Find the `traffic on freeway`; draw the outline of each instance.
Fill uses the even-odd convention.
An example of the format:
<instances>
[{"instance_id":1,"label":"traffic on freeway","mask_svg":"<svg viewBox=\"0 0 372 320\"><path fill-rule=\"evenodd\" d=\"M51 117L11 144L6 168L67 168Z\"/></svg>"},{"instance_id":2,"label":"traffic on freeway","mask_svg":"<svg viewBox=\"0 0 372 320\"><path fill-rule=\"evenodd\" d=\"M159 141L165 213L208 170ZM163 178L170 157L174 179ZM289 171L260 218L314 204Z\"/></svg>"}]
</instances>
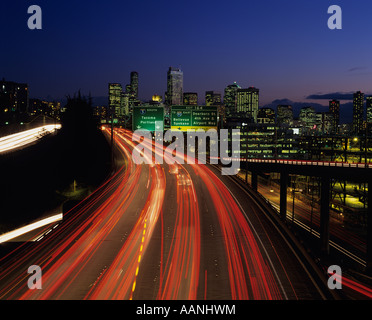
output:
<instances>
[{"instance_id":1,"label":"traffic on freeway","mask_svg":"<svg viewBox=\"0 0 372 320\"><path fill-rule=\"evenodd\" d=\"M132 153L137 144L133 140L133 133L123 129L116 129L114 136L117 169L110 178L92 194L63 216L56 227L39 241L24 241L13 251L1 258L0 285L0 299L21 300L140 300L198 300L211 299L244 300L318 300L334 298L333 294L321 285L316 275L305 265L282 235L265 216L257 203L245 195L239 198L235 196L237 187L233 180L222 176L217 169L209 165L172 163L167 161L159 165L153 152L153 164L136 164L133 160ZM30 266L39 266L42 289L30 289L29 282L31 276L27 271ZM160 152L164 158L173 156L162 149L154 148L155 141L145 139L141 145L151 151ZM109 139L111 132L106 128L104 132Z\"/></svg>"}]
</instances>

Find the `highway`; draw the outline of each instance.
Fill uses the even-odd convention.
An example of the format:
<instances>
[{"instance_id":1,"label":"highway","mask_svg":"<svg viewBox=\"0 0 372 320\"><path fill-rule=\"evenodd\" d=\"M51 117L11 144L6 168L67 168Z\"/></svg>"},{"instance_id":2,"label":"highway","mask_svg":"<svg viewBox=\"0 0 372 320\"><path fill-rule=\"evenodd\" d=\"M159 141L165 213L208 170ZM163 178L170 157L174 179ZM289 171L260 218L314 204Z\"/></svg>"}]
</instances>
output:
<instances>
[{"instance_id":1,"label":"highway","mask_svg":"<svg viewBox=\"0 0 372 320\"><path fill-rule=\"evenodd\" d=\"M208 165L174 164L135 164L131 153L136 144L132 141L132 132L117 129L115 136L117 169L105 183L81 203L64 215L63 220L39 241L26 241L0 259L0 299L17 300L216 300L318 300L331 298L330 293L319 286L312 274L276 228L271 223L255 200L243 193L238 184L227 176L222 176L216 168ZM30 275L26 272L31 265L41 266L42 274L42 289L29 289L27 285ZM152 149L153 141L145 141L146 148ZM172 157L166 152L163 157ZM110 135L110 131L106 129L105 134Z\"/></svg>"},{"instance_id":2,"label":"highway","mask_svg":"<svg viewBox=\"0 0 372 320\"><path fill-rule=\"evenodd\" d=\"M0 138L0 153L3 153L11 151L27 146L36 141L42 137L48 134L52 133L61 128L60 123L55 125L45 125L31 129L5 136Z\"/></svg>"}]
</instances>

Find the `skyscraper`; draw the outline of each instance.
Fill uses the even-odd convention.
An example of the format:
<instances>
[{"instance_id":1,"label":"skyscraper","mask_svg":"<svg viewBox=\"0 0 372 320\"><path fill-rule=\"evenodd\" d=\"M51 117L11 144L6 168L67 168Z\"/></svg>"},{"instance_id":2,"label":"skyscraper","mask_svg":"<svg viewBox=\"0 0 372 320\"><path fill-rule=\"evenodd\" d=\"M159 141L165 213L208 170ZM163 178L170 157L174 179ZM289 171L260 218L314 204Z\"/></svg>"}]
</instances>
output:
<instances>
[{"instance_id":1,"label":"skyscraper","mask_svg":"<svg viewBox=\"0 0 372 320\"><path fill-rule=\"evenodd\" d=\"M113 112L114 113L114 117L119 117L125 114L125 109L123 105L124 102L123 95L122 85L118 83L109 83L109 112L110 116Z\"/></svg>"},{"instance_id":2,"label":"skyscraper","mask_svg":"<svg viewBox=\"0 0 372 320\"><path fill-rule=\"evenodd\" d=\"M224 99L223 104L224 102L225 109L227 116L229 116L237 112L237 90L241 88L240 87L235 81L233 84L229 85L225 88L224 95Z\"/></svg>"},{"instance_id":3,"label":"skyscraper","mask_svg":"<svg viewBox=\"0 0 372 320\"><path fill-rule=\"evenodd\" d=\"M329 102L329 111L333 116L332 130L334 133L338 133L338 129L340 118L340 102L337 100L333 100Z\"/></svg>"},{"instance_id":4,"label":"skyscraper","mask_svg":"<svg viewBox=\"0 0 372 320\"><path fill-rule=\"evenodd\" d=\"M238 89L237 92L237 112L240 113L245 113L245 115L254 119L254 122L257 122L257 115L259 107L259 89L252 87L250 87L246 89Z\"/></svg>"},{"instance_id":5,"label":"skyscraper","mask_svg":"<svg viewBox=\"0 0 372 320\"><path fill-rule=\"evenodd\" d=\"M364 93L363 93L359 91L355 93L354 92L353 103L353 116L352 129L354 134L359 134L363 132L363 125L364 105Z\"/></svg>"},{"instance_id":6,"label":"skyscraper","mask_svg":"<svg viewBox=\"0 0 372 320\"><path fill-rule=\"evenodd\" d=\"M166 102L169 106L174 105L181 105L183 102L183 73L180 69L176 68L170 67L167 74L167 85Z\"/></svg>"},{"instance_id":7,"label":"skyscraper","mask_svg":"<svg viewBox=\"0 0 372 320\"><path fill-rule=\"evenodd\" d=\"M134 71L130 73L130 84L132 93L134 98L138 99L138 83L139 79L138 72Z\"/></svg>"},{"instance_id":8,"label":"skyscraper","mask_svg":"<svg viewBox=\"0 0 372 320\"><path fill-rule=\"evenodd\" d=\"M293 124L293 109L291 105L278 105L277 108L277 123L279 126L283 125L287 125L289 126Z\"/></svg>"},{"instance_id":9,"label":"skyscraper","mask_svg":"<svg viewBox=\"0 0 372 320\"><path fill-rule=\"evenodd\" d=\"M305 107L301 108L299 116L299 119L301 123L304 128L312 129L316 124L316 112L314 108L310 106L309 107Z\"/></svg>"},{"instance_id":10,"label":"skyscraper","mask_svg":"<svg viewBox=\"0 0 372 320\"><path fill-rule=\"evenodd\" d=\"M370 97L366 97L366 117L367 123L368 123L372 124L372 96L368 96Z\"/></svg>"},{"instance_id":11,"label":"skyscraper","mask_svg":"<svg viewBox=\"0 0 372 320\"><path fill-rule=\"evenodd\" d=\"M366 97L366 124L367 134L370 135L372 134L372 96L368 96L370 97Z\"/></svg>"}]
</instances>

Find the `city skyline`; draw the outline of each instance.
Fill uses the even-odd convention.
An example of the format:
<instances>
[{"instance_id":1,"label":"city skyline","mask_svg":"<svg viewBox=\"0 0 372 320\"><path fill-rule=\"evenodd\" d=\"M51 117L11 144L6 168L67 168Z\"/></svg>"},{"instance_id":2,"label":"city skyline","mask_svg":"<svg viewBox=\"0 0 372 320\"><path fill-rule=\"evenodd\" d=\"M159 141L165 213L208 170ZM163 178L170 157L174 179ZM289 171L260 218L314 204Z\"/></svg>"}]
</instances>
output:
<instances>
[{"instance_id":1,"label":"city skyline","mask_svg":"<svg viewBox=\"0 0 372 320\"><path fill-rule=\"evenodd\" d=\"M122 305L127 316L231 315L254 314L244 301L327 300L351 301L372 299L372 44L367 38L372 28L368 23L372 0L303 1L285 0L248 1L197 0L121 1L55 1L3 0L0 15L3 48L0 52L0 204L0 300L131 300L130 306ZM160 301L176 301L175 305L155 306Z\"/></svg>"},{"instance_id":2,"label":"city skyline","mask_svg":"<svg viewBox=\"0 0 372 320\"><path fill-rule=\"evenodd\" d=\"M372 94L362 92L359 90L355 92L337 92L325 94L317 94L306 97L313 102L304 102L294 101L287 99L276 99L270 103L266 104L260 103L262 96L255 102L260 110L270 108L276 111L279 105L292 105L294 118L299 118L302 109L312 107L317 112L329 112L329 103L334 100L339 102L339 115L340 123L347 123L352 124L354 115L354 98L356 93L361 92L363 95L363 103L361 113L362 119L367 120L367 107L372 95ZM132 96L139 103L147 103L151 101L154 96L159 97L164 102L166 102L167 90L163 94L154 93L152 96L145 99L137 99L141 86L141 81L139 81L139 74L136 70L129 73L130 79L130 83L125 85L125 81L121 82L112 82L108 83L117 85L122 89L118 90L127 97ZM243 87L235 82L226 86L222 92L216 91L215 90L202 92L200 95L198 92L186 92L183 88L183 84L181 84L181 91L183 90L180 101L175 105L180 105L185 104L184 100L185 96L192 94L196 95L197 101L197 105L209 105L207 96L212 93L219 96L223 105L228 106L229 102L226 98L226 90L233 86L237 86L240 92L248 91L253 89L259 91L261 90L252 86L248 87ZM87 93L82 93L79 89L79 94L89 96L92 100L93 107L108 107L110 104L109 89L105 95L98 97L92 96L91 92ZM29 98L32 100L45 100L59 102L65 104L69 95L63 98L45 97L35 97L29 92ZM169 67L167 74L167 83L169 83L169 75L171 70L181 72L183 81L183 70L173 67ZM130 89L133 85L134 80L135 90ZM3 80L8 81L4 77ZM77 91L72 94L77 94Z\"/></svg>"},{"instance_id":3,"label":"city skyline","mask_svg":"<svg viewBox=\"0 0 372 320\"><path fill-rule=\"evenodd\" d=\"M328 104L328 100L318 100L319 96L334 93L370 92L371 65L368 55L372 48L368 41L364 41L364 34L368 31L362 21L367 19L369 10L372 4L365 1L357 6L346 0L338 1L343 10L343 30L329 30L327 24L329 3L314 1L308 4L296 4L287 0L279 4L273 1L250 3L239 1L228 8L223 1L211 2L181 2L176 6L167 0L154 4L148 1L140 5L133 3L116 4L115 10L105 4L71 4L67 1L63 6L40 1L39 5L43 10L43 30L33 32L26 27L28 1L13 3L6 1L6 9L1 12L2 27L6 30L12 30L12 34L5 34L4 39L10 48L0 54L5 62L1 76L10 81L28 82L32 98L49 97L60 99L79 90L97 97L106 95L107 83L127 81L127 75L134 69L141 75L141 87L139 99L148 100L155 94L164 95L167 84L164 75L169 66L179 67L184 73L184 92L197 92L200 98L207 91L223 92L224 88L235 81L242 87L254 86L260 89L260 107L265 106L276 100L290 100L296 102ZM195 8L192 16L185 14L190 7ZM243 12L255 12L247 20ZM105 50L114 44L116 50ZM159 13L162 19L154 19ZM171 19L178 15L181 19Z\"/></svg>"}]
</instances>

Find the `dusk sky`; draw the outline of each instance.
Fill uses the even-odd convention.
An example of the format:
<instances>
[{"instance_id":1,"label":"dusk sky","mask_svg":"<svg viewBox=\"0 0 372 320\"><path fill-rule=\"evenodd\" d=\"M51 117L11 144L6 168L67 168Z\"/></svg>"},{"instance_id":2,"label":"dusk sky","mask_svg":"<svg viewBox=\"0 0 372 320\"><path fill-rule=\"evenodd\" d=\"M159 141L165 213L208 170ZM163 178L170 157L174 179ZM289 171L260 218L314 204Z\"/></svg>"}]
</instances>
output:
<instances>
[{"instance_id":1,"label":"dusk sky","mask_svg":"<svg viewBox=\"0 0 372 320\"><path fill-rule=\"evenodd\" d=\"M312 0L212 1L206 0L170 1L166 0L150 1L44 1L3 0L1 4L0 23L2 34L2 46L0 52L0 77L12 81L29 83L30 97L61 99L78 91L95 97L108 96L108 82L128 83L131 70L139 72L139 95L141 100L150 100L153 94L165 95L166 87L166 74L169 67L180 67L184 73L184 91L199 92L199 103L204 102L204 93L208 90L223 92L224 88L235 81L242 87L254 86L260 89L260 106L268 104L277 99L288 99L292 101L326 104L328 100L317 100L305 99L310 95L354 92L359 90L367 94L372 93L372 27L371 21L372 4L371 0ZM29 30L27 26L27 8L35 4L42 8L43 30ZM342 30L331 30L326 26L329 16L327 12L329 5L339 5L342 9Z\"/></svg>"}]
</instances>

